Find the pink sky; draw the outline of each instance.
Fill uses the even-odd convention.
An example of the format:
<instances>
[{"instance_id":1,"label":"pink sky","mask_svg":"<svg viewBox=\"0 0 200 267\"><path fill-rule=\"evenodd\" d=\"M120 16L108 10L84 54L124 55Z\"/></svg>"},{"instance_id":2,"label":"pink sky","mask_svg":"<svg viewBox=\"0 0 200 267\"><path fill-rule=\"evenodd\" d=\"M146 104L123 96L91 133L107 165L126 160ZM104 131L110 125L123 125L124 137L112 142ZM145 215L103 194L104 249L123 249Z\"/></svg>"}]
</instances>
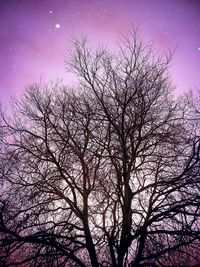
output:
<instances>
[{"instance_id":1,"label":"pink sky","mask_svg":"<svg viewBox=\"0 0 200 267\"><path fill-rule=\"evenodd\" d=\"M89 39L93 45L100 43L107 44L111 49L115 48L116 40L119 32L126 32L130 29L132 25L140 28L141 37L145 42L153 41L154 46L162 53L170 48L173 49L177 46L170 70L173 81L179 93L200 86L200 1L196 0L115 0L96 0L98 1L89 0L0 0L0 6L0 90L0 101L6 103L11 96L21 95L25 87L34 82L45 81L61 78L67 83L68 75L65 70L65 58L70 36L75 35L88 34Z\"/></svg>"}]
</instances>

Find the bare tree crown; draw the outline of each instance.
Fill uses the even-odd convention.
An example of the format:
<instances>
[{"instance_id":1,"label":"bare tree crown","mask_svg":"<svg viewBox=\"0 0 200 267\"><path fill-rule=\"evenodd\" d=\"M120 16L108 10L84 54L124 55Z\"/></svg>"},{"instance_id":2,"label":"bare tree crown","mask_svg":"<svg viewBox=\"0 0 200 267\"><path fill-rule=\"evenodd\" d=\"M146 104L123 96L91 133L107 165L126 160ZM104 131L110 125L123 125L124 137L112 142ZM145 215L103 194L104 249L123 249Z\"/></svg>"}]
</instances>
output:
<instances>
[{"instance_id":1,"label":"bare tree crown","mask_svg":"<svg viewBox=\"0 0 200 267\"><path fill-rule=\"evenodd\" d=\"M191 261L198 260L195 254L199 247L199 141L195 133L195 111L187 98L173 99L173 91L168 72L170 57L161 58L155 55L151 46L143 44L135 31L120 40L118 52L114 54L103 48L93 51L89 48L85 39L74 40L66 68L77 75L77 85L74 90L58 84L52 88L33 85L26 90L23 100L15 102L13 116L10 120L2 114L1 141L1 180L4 184L4 193L1 197L0 230L0 262L2 266L94 266L114 267L131 266L173 266L183 264L190 250Z\"/></svg>"}]
</instances>

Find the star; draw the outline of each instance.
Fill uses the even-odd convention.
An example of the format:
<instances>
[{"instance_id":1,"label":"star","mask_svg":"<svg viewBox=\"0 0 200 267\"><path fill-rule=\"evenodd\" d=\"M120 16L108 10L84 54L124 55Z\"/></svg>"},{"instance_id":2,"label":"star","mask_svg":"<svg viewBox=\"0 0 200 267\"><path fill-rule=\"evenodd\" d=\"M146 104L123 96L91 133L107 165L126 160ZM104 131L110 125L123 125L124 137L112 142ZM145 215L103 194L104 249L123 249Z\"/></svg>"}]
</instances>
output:
<instances>
[{"instance_id":1,"label":"star","mask_svg":"<svg viewBox=\"0 0 200 267\"><path fill-rule=\"evenodd\" d=\"M51 10L48 12L51 14L54 12Z\"/></svg>"},{"instance_id":2,"label":"star","mask_svg":"<svg viewBox=\"0 0 200 267\"><path fill-rule=\"evenodd\" d=\"M198 47L198 51L200 51L200 47Z\"/></svg>"},{"instance_id":3,"label":"star","mask_svg":"<svg viewBox=\"0 0 200 267\"><path fill-rule=\"evenodd\" d=\"M58 29L62 26L58 23L56 23L55 26L56 29Z\"/></svg>"}]
</instances>

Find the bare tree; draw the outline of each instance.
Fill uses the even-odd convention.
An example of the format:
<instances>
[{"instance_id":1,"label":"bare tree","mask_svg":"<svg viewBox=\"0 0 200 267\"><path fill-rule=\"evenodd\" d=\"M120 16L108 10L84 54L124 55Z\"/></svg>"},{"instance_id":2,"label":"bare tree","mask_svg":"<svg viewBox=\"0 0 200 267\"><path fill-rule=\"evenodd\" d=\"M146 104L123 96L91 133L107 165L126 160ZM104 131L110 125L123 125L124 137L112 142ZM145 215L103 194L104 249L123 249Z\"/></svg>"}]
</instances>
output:
<instances>
[{"instance_id":1,"label":"bare tree","mask_svg":"<svg viewBox=\"0 0 200 267\"><path fill-rule=\"evenodd\" d=\"M199 247L199 172L199 141L194 111L189 98L174 99L172 87L168 74L169 57L161 58L155 55L151 46L142 44L135 32L121 39L118 52L114 55L102 47L94 52L88 47L85 39L75 40L67 63L70 70L78 75L78 82L75 90L59 85L43 88L35 84L29 88L21 101L17 101L13 108L13 115L9 118L2 114L1 163L1 179L4 183L4 193L1 198L0 229L1 236L0 243L1 250L0 261L3 266L56 266L111 266L115 267L130 266L173 266L175 256L188 253L188 248L192 249L195 259L195 248Z\"/></svg>"}]
</instances>

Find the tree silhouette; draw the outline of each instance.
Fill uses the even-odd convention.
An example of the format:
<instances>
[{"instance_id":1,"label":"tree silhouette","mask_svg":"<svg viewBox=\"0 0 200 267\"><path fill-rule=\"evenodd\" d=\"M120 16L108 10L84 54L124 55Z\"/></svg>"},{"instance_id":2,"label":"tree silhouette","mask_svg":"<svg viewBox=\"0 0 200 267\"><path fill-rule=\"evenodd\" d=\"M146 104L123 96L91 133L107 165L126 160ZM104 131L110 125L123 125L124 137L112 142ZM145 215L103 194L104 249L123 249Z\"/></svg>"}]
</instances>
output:
<instances>
[{"instance_id":1,"label":"tree silhouette","mask_svg":"<svg viewBox=\"0 0 200 267\"><path fill-rule=\"evenodd\" d=\"M75 40L67 60L68 69L77 75L78 82L76 87L72 89L58 84L44 87L37 85L30 86L21 101L15 101L12 116L5 116L2 111L1 144L1 179L3 183L0 218L0 261L2 266L111 266L115 267L130 266L174 266L173 260L192 251L191 257L196 258L195 254L199 247L199 179L199 142L196 116L189 97L174 99L168 72L170 57L161 58L155 55L151 46L142 43L134 31L121 39L118 52L114 54L101 47L94 52L89 48L85 39Z\"/></svg>"}]
</instances>

